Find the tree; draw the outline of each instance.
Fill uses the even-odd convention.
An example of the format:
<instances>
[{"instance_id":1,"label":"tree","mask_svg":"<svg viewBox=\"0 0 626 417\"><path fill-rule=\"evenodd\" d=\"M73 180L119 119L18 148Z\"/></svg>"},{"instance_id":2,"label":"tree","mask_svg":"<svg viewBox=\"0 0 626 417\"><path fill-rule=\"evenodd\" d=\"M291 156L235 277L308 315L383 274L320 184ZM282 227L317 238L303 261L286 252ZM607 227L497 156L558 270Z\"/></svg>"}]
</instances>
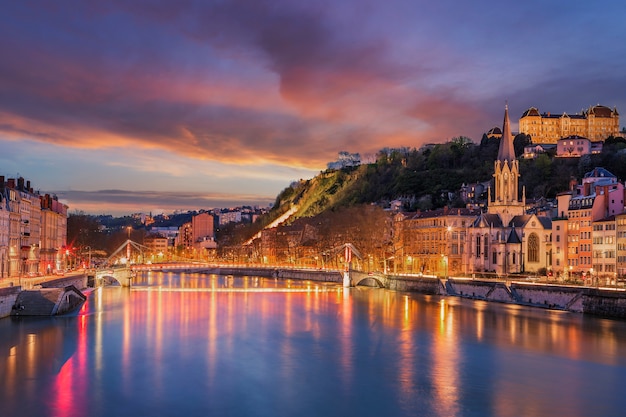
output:
<instances>
[{"instance_id":1,"label":"tree","mask_svg":"<svg viewBox=\"0 0 626 417\"><path fill-rule=\"evenodd\" d=\"M530 136L523 133L519 133L521 134L516 135L513 141L515 155L519 157L520 156L524 153L524 150L525 146L532 144L531 138Z\"/></svg>"}]
</instances>

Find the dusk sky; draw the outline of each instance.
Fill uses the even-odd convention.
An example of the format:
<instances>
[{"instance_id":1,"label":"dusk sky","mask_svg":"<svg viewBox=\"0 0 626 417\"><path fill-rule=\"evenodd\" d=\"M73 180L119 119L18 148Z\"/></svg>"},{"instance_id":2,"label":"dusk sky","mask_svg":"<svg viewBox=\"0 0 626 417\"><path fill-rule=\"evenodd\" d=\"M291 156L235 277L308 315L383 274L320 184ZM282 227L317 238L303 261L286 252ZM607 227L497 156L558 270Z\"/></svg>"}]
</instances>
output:
<instances>
[{"instance_id":1,"label":"dusk sky","mask_svg":"<svg viewBox=\"0 0 626 417\"><path fill-rule=\"evenodd\" d=\"M626 126L626 1L619 0L600 2L563 0L485 1L436 0L230 1L88 1L80 0L26 1L2 1L0 20L0 174L8 178L25 177L41 193L54 193L75 212L122 214L251 205L267 206L293 180L313 178L343 151L374 154L383 147L415 147L464 135L478 143L483 133L501 123L507 100L514 131L522 112L533 105L542 112L575 113L596 104L617 107Z\"/></svg>"}]
</instances>

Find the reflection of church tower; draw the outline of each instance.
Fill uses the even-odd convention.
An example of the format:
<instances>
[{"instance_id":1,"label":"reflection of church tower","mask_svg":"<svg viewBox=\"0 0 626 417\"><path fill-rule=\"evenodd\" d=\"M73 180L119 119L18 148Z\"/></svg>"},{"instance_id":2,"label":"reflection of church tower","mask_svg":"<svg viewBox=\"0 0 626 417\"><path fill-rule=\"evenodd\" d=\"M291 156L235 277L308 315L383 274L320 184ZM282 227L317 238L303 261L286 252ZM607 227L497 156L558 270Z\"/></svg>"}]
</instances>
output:
<instances>
[{"instance_id":1,"label":"reflection of church tower","mask_svg":"<svg viewBox=\"0 0 626 417\"><path fill-rule=\"evenodd\" d=\"M518 199L519 193L519 166L515 154L513 140L511 133L508 112L508 105L505 110L503 126L497 159L494 164L494 170L493 201L490 190L488 201L488 213L493 214L499 214L505 226L515 216L524 214L525 197L523 195L521 200Z\"/></svg>"}]
</instances>

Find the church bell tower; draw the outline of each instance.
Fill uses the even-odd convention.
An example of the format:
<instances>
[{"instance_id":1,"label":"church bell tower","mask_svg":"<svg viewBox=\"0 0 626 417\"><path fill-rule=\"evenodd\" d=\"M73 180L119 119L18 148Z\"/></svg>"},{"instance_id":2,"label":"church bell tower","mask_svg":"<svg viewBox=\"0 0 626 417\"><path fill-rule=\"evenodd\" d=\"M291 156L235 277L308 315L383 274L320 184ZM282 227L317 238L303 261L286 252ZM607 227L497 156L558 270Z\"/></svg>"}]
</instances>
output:
<instances>
[{"instance_id":1,"label":"church bell tower","mask_svg":"<svg viewBox=\"0 0 626 417\"><path fill-rule=\"evenodd\" d=\"M524 191L522 194L522 200L519 199L519 165L515 155L513 139L511 132L507 105L505 108L502 136L499 147L498 156L494 164L494 170L493 201L490 190L488 201L488 213L493 214L499 214L505 226L515 215L524 215L525 198Z\"/></svg>"}]
</instances>

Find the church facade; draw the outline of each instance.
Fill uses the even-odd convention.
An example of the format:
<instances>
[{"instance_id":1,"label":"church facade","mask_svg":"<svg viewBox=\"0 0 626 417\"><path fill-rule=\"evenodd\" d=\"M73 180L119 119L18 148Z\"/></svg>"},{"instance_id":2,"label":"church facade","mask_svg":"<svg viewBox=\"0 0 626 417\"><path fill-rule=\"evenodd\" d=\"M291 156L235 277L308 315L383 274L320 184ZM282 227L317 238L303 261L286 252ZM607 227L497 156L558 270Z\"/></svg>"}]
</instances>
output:
<instances>
[{"instance_id":1,"label":"church facade","mask_svg":"<svg viewBox=\"0 0 626 417\"><path fill-rule=\"evenodd\" d=\"M519 165L515 155L507 106L505 110L501 141L497 158L494 163L493 186L488 192L488 203L487 212L479 215L468 229L465 272L469 274L487 272L503 275L515 273L531 273L550 269L552 252L552 226L550 217L525 214L525 190L519 190Z\"/></svg>"}]
</instances>

